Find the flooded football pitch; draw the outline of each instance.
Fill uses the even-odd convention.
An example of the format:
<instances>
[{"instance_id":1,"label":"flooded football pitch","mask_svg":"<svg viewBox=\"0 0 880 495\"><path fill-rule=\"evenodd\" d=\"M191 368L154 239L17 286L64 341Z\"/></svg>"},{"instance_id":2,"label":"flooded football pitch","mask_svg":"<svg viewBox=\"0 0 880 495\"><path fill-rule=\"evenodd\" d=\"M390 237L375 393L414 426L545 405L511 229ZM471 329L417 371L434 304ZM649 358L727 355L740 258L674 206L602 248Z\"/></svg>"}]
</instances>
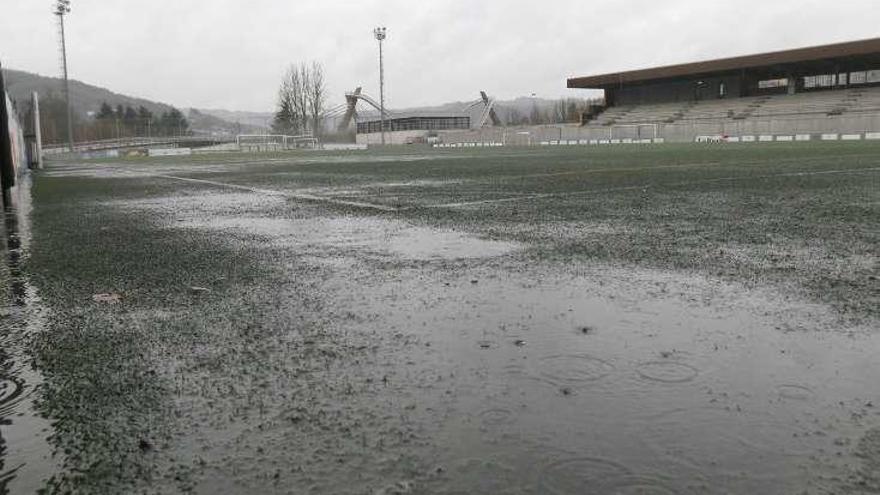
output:
<instances>
[{"instance_id":1,"label":"flooded football pitch","mask_svg":"<svg viewBox=\"0 0 880 495\"><path fill-rule=\"evenodd\" d=\"M0 279L8 297L0 316L1 485L13 493L58 493L623 494L880 493L880 145L869 143L733 146L656 146L591 149L396 151L209 156L97 161L53 161L18 193L23 197L5 211L5 258Z\"/></svg>"}]
</instances>

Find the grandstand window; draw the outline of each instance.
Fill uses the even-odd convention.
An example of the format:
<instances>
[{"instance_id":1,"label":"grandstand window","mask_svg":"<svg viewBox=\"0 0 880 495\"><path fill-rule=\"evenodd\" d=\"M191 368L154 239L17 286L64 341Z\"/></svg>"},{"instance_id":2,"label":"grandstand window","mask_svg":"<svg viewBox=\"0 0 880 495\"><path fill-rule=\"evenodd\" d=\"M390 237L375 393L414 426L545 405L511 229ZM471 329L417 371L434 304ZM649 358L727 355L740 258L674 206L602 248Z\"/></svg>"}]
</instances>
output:
<instances>
[{"instance_id":1,"label":"grandstand window","mask_svg":"<svg viewBox=\"0 0 880 495\"><path fill-rule=\"evenodd\" d=\"M808 76L804 78L804 87L809 89L813 88L834 87L837 83L837 76L833 74L825 74L827 75Z\"/></svg>"},{"instance_id":2,"label":"grandstand window","mask_svg":"<svg viewBox=\"0 0 880 495\"><path fill-rule=\"evenodd\" d=\"M849 74L849 80L850 84L865 84L867 81L867 73L863 71L859 72L853 72Z\"/></svg>"},{"instance_id":3,"label":"grandstand window","mask_svg":"<svg viewBox=\"0 0 880 495\"><path fill-rule=\"evenodd\" d=\"M404 118L392 119L386 122L386 130L393 132L398 131L431 130L467 129L471 126L469 117L406 117ZM358 122L357 131L360 134L381 132L381 121L371 121L369 122Z\"/></svg>"},{"instance_id":4,"label":"grandstand window","mask_svg":"<svg viewBox=\"0 0 880 495\"><path fill-rule=\"evenodd\" d=\"M788 78L781 78L779 79L775 79L759 81L758 86L761 89L767 89L787 87L789 83Z\"/></svg>"},{"instance_id":5,"label":"grandstand window","mask_svg":"<svg viewBox=\"0 0 880 495\"><path fill-rule=\"evenodd\" d=\"M848 84L848 74L846 73L842 73L838 75L838 85L844 86Z\"/></svg>"},{"instance_id":6,"label":"grandstand window","mask_svg":"<svg viewBox=\"0 0 880 495\"><path fill-rule=\"evenodd\" d=\"M876 83L880 82L880 70L874 70L870 71L867 71L866 76L866 82L869 83Z\"/></svg>"},{"instance_id":7,"label":"grandstand window","mask_svg":"<svg viewBox=\"0 0 880 495\"><path fill-rule=\"evenodd\" d=\"M720 82L719 85L719 98L725 98L727 95L727 87L725 82Z\"/></svg>"}]
</instances>

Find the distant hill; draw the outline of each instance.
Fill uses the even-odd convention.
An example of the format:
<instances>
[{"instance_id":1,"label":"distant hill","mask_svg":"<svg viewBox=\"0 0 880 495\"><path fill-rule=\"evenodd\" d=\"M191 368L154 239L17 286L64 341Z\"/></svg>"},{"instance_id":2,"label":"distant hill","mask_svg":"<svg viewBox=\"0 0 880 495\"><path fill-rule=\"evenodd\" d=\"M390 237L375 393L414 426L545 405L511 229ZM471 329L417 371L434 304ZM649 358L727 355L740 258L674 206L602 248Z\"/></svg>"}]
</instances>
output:
<instances>
[{"instance_id":1,"label":"distant hill","mask_svg":"<svg viewBox=\"0 0 880 495\"><path fill-rule=\"evenodd\" d=\"M70 80L71 103L75 114L85 118L89 112L97 112L100 108L101 104L105 102L114 107L118 104L135 108L143 106L155 114L160 114L171 110L171 105L116 93L104 88L88 84L75 80ZM44 76L27 72L8 69L4 69L4 75L8 91L12 99L21 102L29 100L32 92L37 91L42 99L62 96L62 79L54 77Z\"/></svg>"},{"instance_id":2,"label":"distant hill","mask_svg":"<svg viewBox=\"0 0 880 495\"><path fill-rule=\"evenodd\" d=\"M199 111L203 113L228 122L238 123L244 126L249 126L254 129L266 129L267 122L270 127L274 116L273 112L232 111L222 109L200 109Z\"/></svg>"},{"instance_id":3,"label":"distant hill","mask_svg":"<svg viewBox=\"0 0 880 495\"><path fill-rule=\"evenodd\" d=\"M191 130L198 133L218 133L235 134L261 132L271 126L274 115L273 111L260 112L246 111L233 111L222 109L181 109L191 124ZM73 110L83 120L92 112L97 113L104 101L114 108L118 105L129 106L136 109L143 105L156 116L171 110L172 105L117 93L110 90L71 79L70 85ZM33 91L37 91L43 100L62 96L62 82L60 78L44 76L18 70L4 69L7 87L11 97L21 103L26 103ZM528 97L521 97L516 99L496 102L496 111L503 122L515 124L520 123L534 114L536 110L541 116L540 121L553 122L554 107L560 101ZM442 114L463 112L470 102L451 102L434 106L389 110L393 114L415 113L419 114L438 113ZM359 104L359 115L362 119L375 117L379 113ZM467 111L475 125L482 112L482 106L478 106ZM328 129L335 127L335 122L327 122Z\"/></svg>"},{"instance_id":4,"label":"distant hill","mask_svg":"<svg viewBox=\"0 0 880 495\"><path fill-rule=\"evenodd\" d=\"M104 101L114 108L118 105L129 106L136 109L142 105L155 115L160 115L171 110L172 105L117 93L104 88L88 84L75 80L70 80L71 101L73 110L80 118L85 119L92 112L97 113ZM4 69L3 73L10 97L21 104L29 101L31 93L36 91L43 100L62 96L62 79L55 77L44 76L18 70ZM191 124L191 129L196 132L225 132L232 133L252 131L256 128L245 121L239 126L235 120L228 120L194 109L182 109Z\"/></svg>"},{"instance_id":5,"label":"distant hill","mask_svg":"<svg viewBox=\"0 0 880 495\"><path fill-rule=\"evenodd\" d=\"M195 132L211 134L221 133L238 134L244 134L257 132L262 126L255 126L247 123L223 119L211 114L206 111L193 108L189 108L187 115L191 129Z\"/></svg>"}]
</instances>

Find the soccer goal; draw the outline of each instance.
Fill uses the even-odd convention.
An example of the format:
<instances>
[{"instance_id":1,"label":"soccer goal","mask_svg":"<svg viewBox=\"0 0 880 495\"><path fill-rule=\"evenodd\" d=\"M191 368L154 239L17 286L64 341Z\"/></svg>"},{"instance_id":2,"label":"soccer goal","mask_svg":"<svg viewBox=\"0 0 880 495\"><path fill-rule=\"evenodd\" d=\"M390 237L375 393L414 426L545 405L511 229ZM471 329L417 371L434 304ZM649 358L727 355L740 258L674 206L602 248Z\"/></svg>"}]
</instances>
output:
<instances>
[{"instance_id":1,"label":"soccer goal","mask_svg":"<svg viewBox=\"0 0 880 495\"><path fill-rule=\"evenodd\" d=\"M616 124L609 127L609 140L624 139L643 140L648 139L653 140L659 138L659 124L646 123L644 124Z\"/></svg>"}]
</instances>

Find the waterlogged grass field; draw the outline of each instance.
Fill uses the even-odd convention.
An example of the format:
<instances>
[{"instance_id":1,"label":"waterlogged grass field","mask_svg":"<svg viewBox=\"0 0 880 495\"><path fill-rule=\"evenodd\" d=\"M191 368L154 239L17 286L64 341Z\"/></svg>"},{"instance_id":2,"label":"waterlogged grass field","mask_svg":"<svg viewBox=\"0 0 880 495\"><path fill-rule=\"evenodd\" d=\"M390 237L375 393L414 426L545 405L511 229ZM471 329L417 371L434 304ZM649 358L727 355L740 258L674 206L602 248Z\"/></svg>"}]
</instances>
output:
<instances>
[{"instance_id":1,"label":"waterlogged grass field","mask_svg":"<svg viewBox=\"0 0 880 495\"><path fill-rule=\"evenodd\" d=\"M7 355L9 379L28 391L2 436L38 438L25 450L8 439L4 467L23 465L6 483L14 492L45 488L48 492L437 494L726 493L880 493L880 269L880 143L778 144L766 145L571 147L531 149L435 150L420 148L344 153L233 154L124 160L56 161L34 176L24 205L6 212L8 262L2 280L15 297L1 323L17 352Z\"/></svg>"}]
</instances>

